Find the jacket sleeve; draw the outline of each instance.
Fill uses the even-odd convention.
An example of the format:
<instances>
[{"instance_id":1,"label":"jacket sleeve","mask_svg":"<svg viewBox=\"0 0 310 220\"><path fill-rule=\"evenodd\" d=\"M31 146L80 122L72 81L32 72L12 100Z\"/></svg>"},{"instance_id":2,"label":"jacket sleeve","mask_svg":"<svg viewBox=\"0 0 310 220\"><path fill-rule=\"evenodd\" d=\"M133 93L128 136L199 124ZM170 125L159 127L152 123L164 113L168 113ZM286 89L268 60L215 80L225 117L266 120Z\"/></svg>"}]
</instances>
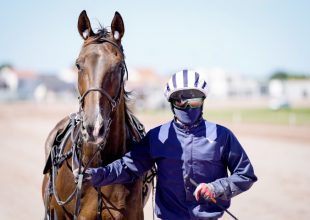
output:
<instances>
[{"instance_id":1,"label":"jacket sleeve","mask_svg":"<svg viewBox=\"0 0 310 220\"><path fill-rule=\"evenodd\" d=\"M229 131L226 142L223 152L223 160L227 165L231 175L229 177L217 179L217 180L211 183L214 188L215 197L225 200L229 200L233 197L249 189L257 179L256 175L254 174L254 170L252 165L246 153L237 139L230 130Z\"/></svg>"},{"instance_id":2,"label":"jacket sleeve","mask_svg":"<svg viewBox=\"0 0 310 220\"><path fill-rule=\"evenodd\" d=\"M95 168L91 170L91 177L92 175L91 181L94 186L103 186L111 184L122 183L126 183L134 181L135 179L141 176L153 166L154 162L150 154L149 137L148 133L140 142L134 145L132 150L124 155L123 157L111 163L104 167Z\"/></svg>"}]
</instances>

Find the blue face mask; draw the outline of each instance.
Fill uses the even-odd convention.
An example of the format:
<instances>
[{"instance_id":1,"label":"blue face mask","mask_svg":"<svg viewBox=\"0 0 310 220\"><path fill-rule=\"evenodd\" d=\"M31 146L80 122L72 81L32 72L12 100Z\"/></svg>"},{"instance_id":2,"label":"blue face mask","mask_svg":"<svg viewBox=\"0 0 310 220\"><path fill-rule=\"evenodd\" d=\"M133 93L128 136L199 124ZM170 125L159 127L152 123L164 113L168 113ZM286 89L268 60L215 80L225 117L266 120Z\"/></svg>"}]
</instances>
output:
<instances>
[{"instance_id":1,"label":"blue face mask","mask_svg":"<svg viewBox=\"0 0 310 220\"><path fill-rule=\"evenodd\" d=\"M191 108L181 109L173 108L173 110L177 119L181 122L186 125L191 125L195 123L201 117L202 113L202 108L200 107L198 108Z\"/></svg>"}]
</instances>

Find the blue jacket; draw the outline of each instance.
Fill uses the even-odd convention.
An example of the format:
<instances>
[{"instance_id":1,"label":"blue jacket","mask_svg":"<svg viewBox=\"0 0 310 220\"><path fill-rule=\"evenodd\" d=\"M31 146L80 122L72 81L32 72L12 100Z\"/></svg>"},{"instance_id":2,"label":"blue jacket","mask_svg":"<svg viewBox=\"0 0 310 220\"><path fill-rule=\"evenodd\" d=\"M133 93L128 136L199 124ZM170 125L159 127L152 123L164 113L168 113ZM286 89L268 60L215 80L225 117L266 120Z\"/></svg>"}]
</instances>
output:
<instances>
[{"instance_id":1,"label":"blue jacket","mask_svg":"<svg viewBox=\"0 0 310 220\"><path fill-rule=\"evenodd\" d=\"M135 178L142 175L156 163L158 171L157 176L155 203L155 213L159 218L172 220L176 219L180 220L197 219L216 219L224 215L222 210L210 202L203 200L197 202L193 194L195 188L186 176L190 177L198 183L211 183L215 190L215 195L217 198L217 202L226 208L230 207L230 199L234 196L250 188L257 179L249 159L241 145L231 131L224 127L201 119L200 123L190 129L183 127L174 121L171 121L165 124L150 130L140 142L134 146L133 150L124 155L121 159L117 160L105 167L98 168L93 170L92 183L96 186L101 186L116 183L124 183L133 181ZM231 174L228 176L228 169Z\"/></svg>"}]
</instances>

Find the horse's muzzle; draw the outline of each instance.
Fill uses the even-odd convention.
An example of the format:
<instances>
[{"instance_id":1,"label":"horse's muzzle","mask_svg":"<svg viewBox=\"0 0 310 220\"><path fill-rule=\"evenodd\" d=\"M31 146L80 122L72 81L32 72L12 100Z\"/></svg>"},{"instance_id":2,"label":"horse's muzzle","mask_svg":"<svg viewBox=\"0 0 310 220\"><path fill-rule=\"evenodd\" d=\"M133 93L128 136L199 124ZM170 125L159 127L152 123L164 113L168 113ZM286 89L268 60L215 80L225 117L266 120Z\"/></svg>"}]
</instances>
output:
<instances>
[{"instance_id":1,"label":"horse's muzzle","mask_svg":"<svg viewBox=\"0 0 310 220\"><path fill-rule=\"evenodd\" d=\"M92 124L82 123L82 133L84 141L88 143L95 144L99 144L103 142L104 136L105 127L103 123L99 123L98 121L98 119L94 125Z\"/></svg>"}]
</instances>

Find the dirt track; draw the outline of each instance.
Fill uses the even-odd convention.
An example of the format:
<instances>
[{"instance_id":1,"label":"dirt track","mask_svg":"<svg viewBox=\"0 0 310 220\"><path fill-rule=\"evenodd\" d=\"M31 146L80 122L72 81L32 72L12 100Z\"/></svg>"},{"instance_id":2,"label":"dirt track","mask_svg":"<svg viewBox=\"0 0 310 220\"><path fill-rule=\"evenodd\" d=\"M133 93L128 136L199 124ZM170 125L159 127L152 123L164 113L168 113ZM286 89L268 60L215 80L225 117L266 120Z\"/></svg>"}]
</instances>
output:
<instances>
[{"instance_id":1,"label":"dirt track","mask_svg":"<svg viewBox=\"0 0 310 220\"><path fill-rule=\"evenodd\" d=\"M310 179L310 174L309 170L310 164L310 125L306 127L286 127L259 125L226 125L233 130L248 153L254 165L259 180L251 190L234 198L230 210L241 220L310 220L310 191L309 187ZM43 145L48 133L60 118L76 109L75 104L62 104L57 106L50 104L0 104L0 133L1 137L0 170L1 175L0 188L0 219L6 220L25 219L43 219L44 210L41 199L41 189L42 171L44 163L44 154ZM165 118L155 119L140 114L140 119L148 129L166 120ZM149 203L145 210L146 219L152 219L151 205ZM227 220L231 218L225 214L222 219Z\"/></svg>"}]
</instances>

